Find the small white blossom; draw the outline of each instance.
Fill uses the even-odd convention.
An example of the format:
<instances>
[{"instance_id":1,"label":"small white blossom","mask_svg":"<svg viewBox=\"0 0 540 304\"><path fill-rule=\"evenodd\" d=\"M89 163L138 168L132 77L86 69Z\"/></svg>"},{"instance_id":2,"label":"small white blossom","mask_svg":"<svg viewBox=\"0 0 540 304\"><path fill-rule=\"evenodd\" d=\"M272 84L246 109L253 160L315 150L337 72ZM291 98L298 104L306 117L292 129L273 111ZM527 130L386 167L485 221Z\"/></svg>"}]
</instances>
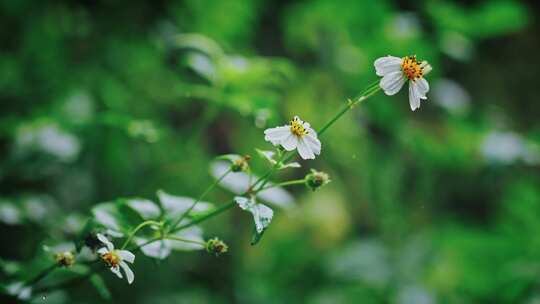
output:
<instances>
[{"instance_id":1,"label":"small white blossom","mask_svg":"<svg viewBox=\"0 0 540 304\"><path fill-rule=\"evenodd\" d=\"M309 123L303 121L297 116L295 116L288 125L266 129L264 132L265 136L265 140L270 142L274 145L281 145L285 150L290 151L297 149L300 155L304 159L314 159L315 155L319 155L321 151L321 144L317 137L316 131L311 128Z\"/></svg>"},{"instance_id":2,"label":"small white blossom","mask_svg":"<svg viewBox=\"0 0 540 304\"><path fill-rule=\"evenodd\" d=\"M432 68L427 61L418 62L415 56L407 56L402 58L391 56L387 56L376 59L374 63L377 75L383 77L380 82L380 86L387 95L393 95L397 93L408 80L409 82L409 98L410 106L413 111L419 108L420 106L421 99L427 99L426 95L429 90L429 85L424 76L430 72Z\"/></svg>"},{"instance_id":3,"label":"small white blossom","mask_svg":"<svg viewBox=\"0 0 540 304\"><path fill-rule=\"evenodd\" d=\"M134 274L126 262L133 263L135 259L135 255L129 251L125 250L116 250L111 242L103 235L98 233L97 238L107 246L101 248L97 251L100 255L103 260L110 266L110 270L120 278L123 278L120 268L124 271L128 282L130 285L134 279Z\"/></svg>"}]
</instances>

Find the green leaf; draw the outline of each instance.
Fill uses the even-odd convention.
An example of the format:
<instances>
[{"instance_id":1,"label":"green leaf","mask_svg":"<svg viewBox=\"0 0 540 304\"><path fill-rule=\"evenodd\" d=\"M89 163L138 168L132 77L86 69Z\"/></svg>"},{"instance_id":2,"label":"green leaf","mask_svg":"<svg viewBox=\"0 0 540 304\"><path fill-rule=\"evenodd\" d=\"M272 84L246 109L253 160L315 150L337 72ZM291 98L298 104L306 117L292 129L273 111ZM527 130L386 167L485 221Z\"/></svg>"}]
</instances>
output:
<instances>
[{"instance_id":1,"label":"green leaf","mask_svg":"<svg viewBox=\"0 0 540 304\"><path fill-rule=\"evenodd\" d=\"M120 222L121 222L121 215L118 211L117 206L112 202L103 203L99 204L92 209L92 214L96 222L111 230L120 231L122 230Z\"/></svg>"},{"instance_id":2,"label":"green leaf","mask_svg":"<svg viewBox=\"0 0 540 304\"><path fill-rule=\"evenodd\" d=\"M157 219L161 215L161 211L158 205L152 201L144 199L135 198L133 199L129 199L125 201L126 205L128 206L140 215L144 220L153 219Z\"/></svg>"},{"instance_id":3,"label":"green leaf","mask_svg":"<svg viewBox=\"0 0 540 304\"><path fill-rule=\"evenodd\" d=\"M157 193L160 202L166 214L166 217L170 219L172 218L176 218L184 213L192 206L195 201L196 200L190 197L178 196L172 195L160 189ZM189 216L196 216L202 213L208 212L214 208L213 204L207 202L201 201L196 204L194 208L190 211Z\"/></svg>"},{"instance_id":4,"label":"green leaf","mask_svg":"<svg viewBox=\"0 0 540 304\"><path fill-rule=\"evenodd\" d=\"M192 251L205 249L204 245L195 243L195 242L204 243L203 230L197 226L191 226L174 233L170 235L187 241L185 241L170 239L160 240L156 240L150 243L147 242L153 238L147 237L146 238L140 237L136 238L135 242L140 246L142 245L141 250L143 254L149 257L157 259L165 259L170 255L172 251ZM188 222L181 222L180 225Z\"/></svg>"},{"instance_id":5,"label":"green leaf","mask_svg":"<svg viewBox=\"0 0 540 304\"><path fill-rule=\"evenodd\" d=\"M102 298L106 300L110 300L111 298L111 294L102 277L98 274L94 274L92 275L91 275L89 281L90 279L91 284L95 287L98 293Z\"/></svg>"},{"instance_id":6,"label":"green leaf","mask_svg":"<svg viewBox=\"0 0 540 304\"><path fill-rule=\"evenodd\" d=\"M96 222L104 227L116 232L123 233L127 233L141 222L144 220L143 216L133 209L127 204L128 200L120 199L114 202L108 202L99 204L92 209L92 213Z\"/></svg>"},{"instance_id":7,"label":"green leaf","mask_svg":"<svg viewBox=\"0 0 540 304\"><path fill-rule=\"evenodd\" d=\"M274 206L279 207L284 209L288 209L294 206L294 200L291 194L281 187L274 187L260 191L257 195L257 198L269 203ZM251 179L250 179L249 175L243 172L235 172L237 173L227 175L219 184L222 187L236 194L241 195L247 191L249 187L250 181L254 181L259 179L258 175L252 174ZM210 174L216 179L220 178L229 168L228 164L223 161L216 161L210 164ZM270 181L266 184L269 186L273 185Z\"/></svg>"}]
</instances>

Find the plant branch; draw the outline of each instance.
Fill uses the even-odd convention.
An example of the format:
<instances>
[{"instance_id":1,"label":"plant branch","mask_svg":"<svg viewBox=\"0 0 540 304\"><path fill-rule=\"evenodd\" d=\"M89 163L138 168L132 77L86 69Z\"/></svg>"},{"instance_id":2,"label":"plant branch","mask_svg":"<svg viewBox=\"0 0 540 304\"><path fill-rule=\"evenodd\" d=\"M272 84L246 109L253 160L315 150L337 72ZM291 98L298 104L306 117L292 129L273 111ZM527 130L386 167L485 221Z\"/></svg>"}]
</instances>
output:
<instances>
[{"instance_id":1,"label":"plant branch","mask_svg":"<svg viewBox=\"0 0 540 304\"><path fill-rule=\"evenodd\" d=\"M193 209L196 205L198 203L216 186L231 172L230 168L225 172L206 189L192 204L174 223L175 224L171 225L172 229L170 230L175 230L178 225Z\"/></svg>"}]
</instances>

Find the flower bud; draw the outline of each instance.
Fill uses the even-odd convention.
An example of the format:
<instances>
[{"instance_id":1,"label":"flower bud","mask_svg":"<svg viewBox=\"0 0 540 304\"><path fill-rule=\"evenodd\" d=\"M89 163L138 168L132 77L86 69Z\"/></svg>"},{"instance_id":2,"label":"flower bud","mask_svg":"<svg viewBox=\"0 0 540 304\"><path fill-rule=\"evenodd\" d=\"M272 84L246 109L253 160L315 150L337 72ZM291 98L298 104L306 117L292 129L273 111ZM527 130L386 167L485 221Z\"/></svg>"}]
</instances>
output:
<instances>
[{"instance_id":1,"label":"flower bud","mask_svg":"<svg viewBox=\"0 0 540 304\"><path fill-rule=\"evenodd\" d=\"M72 252L70 251L67 251L58 253L55 255L55 259L58 265L65 267L69 267L73 265L75 262L75 258Z\"/></svg>"},{"instance_id":2,"label":"flower bud","mask_svg":"<svg viewBox=\"0 0 540 304\"><path fill-rule=\"evenodd\" d=\"M239 158L233 161L231 165L231 171L234 172L247 171L249 167L249 166L248 162L251 160L251 156L250 155L246 155L244 156Z\"/></svg>"},{"instance_id":3,"label":"flower bud","mask_svg":"<svg viewBox=\"0 0 540 304\"><path fill-rule=\"evenodd\" d=\"M222 241L215 237L215 238L208 240L206 244L206 248L208 252L217 256L218 256L228 251L228 246Z\"/></svg>"},{"instance_id":4,"label":"flower bud","mask_svg":"<svg viewBox=\"0 0 540 304\"><path fill-rule=\"evenodd\" d=\"M307 174L305 178L305 182L307 187L311 189L313 191L317 190L318 188L325 185L330 182L329 175L326 173L321 171L317 171L313 169L311 169L311 173Z\"/></svg>"}]
</instances>

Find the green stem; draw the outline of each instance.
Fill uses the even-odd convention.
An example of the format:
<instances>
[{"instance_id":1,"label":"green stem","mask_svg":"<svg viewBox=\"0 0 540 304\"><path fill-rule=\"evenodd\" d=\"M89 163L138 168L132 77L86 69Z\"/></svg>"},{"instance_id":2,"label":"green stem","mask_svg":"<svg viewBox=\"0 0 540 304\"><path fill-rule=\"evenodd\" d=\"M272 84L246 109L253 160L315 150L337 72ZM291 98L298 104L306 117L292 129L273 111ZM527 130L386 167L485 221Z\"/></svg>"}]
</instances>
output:
<instances>
[{"instance_id":1,"label":"green stem","mask_svg":"<svg viewBox=\"0 0 540 304\"><path fill-rule=\"evenodd\" d=\"M305 183L305 179L298 179L296 180L291 180L275 184L269 185L264 188L263 187L260 191L276 187L288 186L293 185L303 184Z\"/></svg>"},{"instance_id":2,"label":"green stem","mask_svg":"<svg viewBox=\"0 0 540 304\"><path fill-rule=\"evenodd\" d=\"M198 203L216 186L231 172L230 168L224 173L207 188L193 203L174 223L175 224L171 225L173 231L177 226L193 209L196 205Z\"/></svg>"},{"instance_id":3,"label":"green stem","mask_svg":"<svg viewBox=\"0 0 540 304\"><path fill-rule=\"evenodd\" d=\"M172 232L176 232L194 225L198 223L202 222L210 218L220 214L236 205L236 202L234 200L220 207L205 215L198 218L196 218L191 221L190 222L175 228L170 231Z\"/></svg>"},{"instance_id":4,"label":"green stem","mask_svg":"<svg viewBox=\"0 0 540 304\"><path fill-rule=\"evenodd\" d=\"M353 101L349 100L347 104L328 122L318 131L318 135L321 135L331 126L347 112L356 105L364 101L376 93L381 90L378 80L364 90L361 96L360 96ZM277 163L262 176L255 181L255 182L244 195L252 191L256 193L262 190L280 163L281 162L286 162L293 158L295 154L286 152L281 155L277 162ZM233 207L236 203L233 201L227 204L226 204L202 217L195 219L188 223L180 226L179 227L173 226L172 232L175 232L191 226L204 221L221 213ZM252 189L262 182L262 184L255 190Z\"/></svg>"},{"instance_id":5,"label":"green stem","mask_svg":"<svg viewBox=\"0 0 540 304\"><path fill-rule=\"evenodd\" d=\"M162 224L162 223L155 221L151 220L147 220L138 225L130 234L120 249L125 249L126 246L130 243L132 239L138 231L146 226L154 224L157 225L161 226Z\"/></svg>"},{"instance_id":6,"label":"green stem","mask_svg":"<svg viewBox=\"0 0 540 304\"><path fill-rule=\"evenodd\" d=\"M354 101L350 100L348 102L337 114L318 131L318 136L320 136L331 126L347 112L355 106L360 103L364 101L376 93L381 89L378 85L377 87L370 87L364 91L364 93Z\"/></svg>"},{"instance_id":7,"label":"green stem","mask_svg":"<svg viewBox=\"0 0 540 304\"><path fill-rule=\"evenodd\" d=\"M170 235L165 238L167 239L174 240L183 242L196 244L204 246L206 246L206 244L207 243L198 241L186 239L174 236L170 236Z\"/></svg>"},{"instance_id":8,"label":"green stem","mask_svg":"<svg viewBox=\"0 0 540 304\"><path fill-rule=\"evenodd\" d=\"M290 156L286 158L287 154L285 151L278 159L276 162L276 164L266 173L264 179L262 176L259 180L263 179L262 180L262 184L254 191L257 192L261 191L269 180L271 176L277 169L282 162L284 158L288 159L291 157ZM255 186L259 181L255 181L257 182L251 187L253 189ZM287 161L286 159L285 163Z\"/></svg>"},{"instance_id":9,"label":"green stem","mask_svg":"<svg viewBox=\"0 0 540 304\"><path fill-rule=\"evenodd\" d=\"M48 275L58 267L58 264L54 264L45 269L35 277L25 283L25 286L30 286L35 284L44 278Z\"/></svg>"}]
</instances>

